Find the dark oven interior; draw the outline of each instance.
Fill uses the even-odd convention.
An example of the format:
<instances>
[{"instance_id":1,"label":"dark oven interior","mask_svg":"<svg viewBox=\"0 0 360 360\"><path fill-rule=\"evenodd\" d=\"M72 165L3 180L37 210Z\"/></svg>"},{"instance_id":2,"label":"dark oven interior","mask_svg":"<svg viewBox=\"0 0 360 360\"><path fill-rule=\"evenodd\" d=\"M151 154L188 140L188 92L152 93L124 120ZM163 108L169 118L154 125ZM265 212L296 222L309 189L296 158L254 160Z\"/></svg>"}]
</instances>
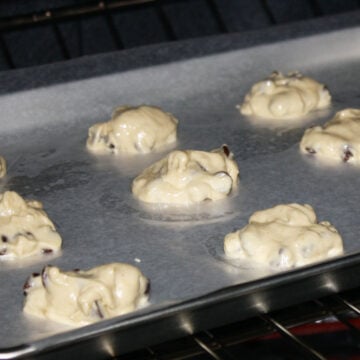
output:
<instances>
[{"instance_id":1,"label":"dark oven interior","mask_svg":"<svg viewBox=\"0 0 360 360\"><path fill-rule=\"evenodd\" d=\"M359 288L346 292L300 304L268 314L262 314L256 317L219 328L211 329L180 339L149 347L139 351L121 356L116 359L127 360L155 359L168 360L180 359L199 360L211 359L220 360L251 359L272 360L338 359L359 359L360 327L360 306Z\"/></svg>"},{"instance_id":2,"label":"dark oven interior","mask_svg":"<svg viewBox=\"0 0 360 360\"><path fill-rule=\"evenodd\" d=\"M324 0L293 0L280 2L276 0L226 0L112 0L102 1L72 0L35 0L31 1L19 0L9 1L1 0L0 7L0 70L26 67L65 60L82 56L168 41L174 41L219 34L261 29L275 25L311 19L355 10L359 8L359 2L355 0L332 1Z\"/></svg>"}]
</instances>

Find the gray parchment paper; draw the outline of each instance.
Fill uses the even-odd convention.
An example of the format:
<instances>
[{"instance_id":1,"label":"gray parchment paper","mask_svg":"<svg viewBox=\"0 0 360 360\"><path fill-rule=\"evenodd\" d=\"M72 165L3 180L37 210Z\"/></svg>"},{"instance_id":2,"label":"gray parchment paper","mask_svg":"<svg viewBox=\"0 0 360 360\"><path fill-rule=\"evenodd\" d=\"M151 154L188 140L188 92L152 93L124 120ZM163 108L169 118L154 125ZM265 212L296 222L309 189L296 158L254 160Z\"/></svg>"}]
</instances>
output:
<instances>
[{"instance_id":1,"label":"gray parchment paper","mask_svg":"<svg viewBox=\"0 0 360 360\"><path fill-rule=\"evenodd\" d=\"M113 261L129 262L140 267L152 283L151 304L144 312L186 299L190 299L233 284L243 283L270 274L268 269L255 269L227 264L222 257L222 242L225 234L244 225L252 212L281 203L297 202L313 204L320 220L331 221L342 234L347 254L360 251L359 190L359 169L346 165L335 168L325 168L298 153L298 143L305 128L311 124L326 122L339 108L360 107L359 75L360 71L360 30L355 28L337 32L176 62L4 95L0 97L1 120L0 153L9 161L8 176L2 183L2 189L13 189L27 198L35 198L43 202L45 209L56 224L63 238L63 250L60 256L20 265L0 263L0 318L3 325L0 330L0 347L7 347L44 338L55 332L64 331L62 327L27 318L22 313L22 286L28 275L49 263L65 269L87 268ZM95 122L107 120L113 108L122 104L153 104L173 113L180 121L177 148L211 150L226 142L234 153L240 168L241 182L238 194L227 200L184 211L149 209L138 204L130 194L131 180L145 167L165 153L141 157L96 157L87 152L84 146L88 127ZM333 97L333 106L327 111L315 114L302 123L269 128L241 116L235 107L242 99L252 83L263 78L276 69L284 72L298 70L328 85Z\"/></svg>"}]
</instances>

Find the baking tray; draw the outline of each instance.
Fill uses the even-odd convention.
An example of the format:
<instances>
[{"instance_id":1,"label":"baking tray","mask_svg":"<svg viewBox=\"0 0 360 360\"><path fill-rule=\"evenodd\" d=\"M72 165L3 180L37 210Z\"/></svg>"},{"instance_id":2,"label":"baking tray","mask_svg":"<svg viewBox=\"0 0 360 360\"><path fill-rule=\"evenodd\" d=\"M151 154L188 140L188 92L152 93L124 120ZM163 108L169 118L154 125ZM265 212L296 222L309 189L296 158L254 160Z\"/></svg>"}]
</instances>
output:
<instances>
[{"instance_id":1,"label":"baking tray","mask_svg":"<svg viewBox=\"0 0 360 360\"><path fill-rule=\"evenodd\" d=\"M1 188L16 190L26 197L40 199L63 237L63 250L60 256L18 265L1 263L1 315L0 358L46 358L81 355L96 359L113 356L148 345L278 308L359 285L360 249L358 211L359 170L348 165L337 168L325 168L298 153L298 143L306 126L316 123L323 123L339 109L360 106L357 75L360 69L360 28L356 27L309 36L306 23L295 26L307 36L293 35L294 27L278 28L286 41L277 41L272 31L217 37L92 57L66 63L1 74L0 102L2 123L0 138L0 153L7 158L9 174ZM97 157L87 152L84 146L88 127L95 122L109 119L112 108L119 104L157 104L176 115L180 122L176 148L209 150L227 143L238 161L241 179L239 193L228 200L199 206L186 212L179 210L164 211L139 205L130 195L131 180L145 167L165 153L133 158ZM138 312L74 330L50 323L25 317L22 312L22 285L28 275L50 262L64 269L87 268L113 261L122 261L137 265L152 280L151 305ZM279 273L226 262L221 251L224 234L244 225L252 212L278 204L290 202L309 203L314 206L320 220L329 220L340 230L346 247L344 256L307 267ZM235 108L251 85L275 69L283 71L298 70L327 84L333 95L333 107L308 118L306 123L269 128L243 118ZM328 30L334 23L334 19L318 23L318 31Z\"/></svg>"}]
</instances>

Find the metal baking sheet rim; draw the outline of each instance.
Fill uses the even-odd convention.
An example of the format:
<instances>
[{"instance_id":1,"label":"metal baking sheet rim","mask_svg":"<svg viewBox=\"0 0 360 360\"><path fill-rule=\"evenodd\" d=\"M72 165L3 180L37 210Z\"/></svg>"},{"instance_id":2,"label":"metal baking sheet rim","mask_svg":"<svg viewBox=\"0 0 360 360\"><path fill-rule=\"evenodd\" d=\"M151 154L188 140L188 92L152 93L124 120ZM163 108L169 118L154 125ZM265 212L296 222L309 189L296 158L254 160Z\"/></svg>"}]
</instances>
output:
<instances>
[{"instance_id":1,"label":"metal baking sheet rim","mask_svg":"<svg viewBox=\"0 0 360 360\"><path fill-rule=\"evenodd\" d=\"M312 295L321 296L355 287L360 286L360 277L355 276L356 271L360 271L360 254L353 254L321 264L317 264L303 269L297 269L285 274L280 274L246 283L225 288L206 295L142 315L126 316L120 323L116 320L111 320L93 325L85 330L79 329L40 340L10 348L0 349L0 359L6 359L49 356L55 350L57 356L61 356L62 352L66 353L70 347L76 344L87 354L89 359L99 351L110 356L114 348L114 354L123 353L151 343L159 342L157 337L153 338L151 332L142 332L143 328L149 326L152 321L156 329L156 322L161 322L161 325L169 324L173 326L173 331L167 331L168 339L174 338L181 335L187 335L205 328L224 324L229 320L235 321L249 317L257 313L273 310L284 306L284 295L289 295L288 286L294 286L302 295L291 301L287 297L285 306L311 299ZM96 339L107 340L107 335L119 333L121 338L108 343L107 347L98 347L99 343ZM207 309L212 312L221 311L224 316L224 320L205 318ZM124 340L139 332L142 334L142 338L126 344ZM259 301L259 297L265 299L265 294L272 294L273 303L266 304L266 301ZM309 287L307 292L303 292L303 286L310 281L317 283L318 287ZM234 313L234 304L244 305ZM160 340L168 340L163 335Z\"/></svg>"},{"instance_id":2,"label":"metal baking sheet rim","mask_svg":"<svg viewBox=\"0 0 360 360\"><path fill-rule=\"evenodd\" d=\"M188 335L210 328L217 327L298 303L311 300L314 294L319 297L346 290L360 286L360 277L356 276L356 272L360 272L360 254L354 254L322 264L318 264L304 268L300 268L284 274L277 274L267 278L224 288L200 297L169 306L165 309L159 309L143 315L124 317L121 322L117 320L110 320L92 325L87 331L81 331L83 328L56 335L37 341L32 344L25 344L6 349L0 349L0 359L44 358L51 358L51 354L57 357L66 356L75 344L78 348L73 355L81 348L81 353L88 359L99 359L99 355L110 356L120 355L150 345ZM157 335L152 335L162 329L161 341ZM304 293L304 286L309 290ZM170 324L172 331L168 331Z\"/></svg>"}]
</instances>

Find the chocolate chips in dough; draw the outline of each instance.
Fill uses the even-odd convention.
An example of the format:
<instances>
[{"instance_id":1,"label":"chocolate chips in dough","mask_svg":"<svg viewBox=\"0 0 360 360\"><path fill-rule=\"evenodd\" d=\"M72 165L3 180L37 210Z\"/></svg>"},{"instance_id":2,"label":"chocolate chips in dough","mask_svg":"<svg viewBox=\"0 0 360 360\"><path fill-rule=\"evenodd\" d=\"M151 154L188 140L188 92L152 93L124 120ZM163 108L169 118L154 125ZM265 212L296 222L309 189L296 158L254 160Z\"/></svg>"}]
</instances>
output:
<instances>
[{"instance_id":1,"label":"chocolate chips in dough","mask_svg":"<svg viewBox=\"0 0 360 360\"><path fill-rule=\"evenodd\" d=\"M301 266L343 254L343 246L341 237L336 229L327 221L317 222L316 215L313 209L310 205L295 204L282 204L269 209L256 212L250 217L248 225L237 231L226 235L224 241L224 250L227 257L233 259L249 260L249 261L278 269L284 269Z\"/></svg>"},{"instance_id":2,"label":"chocolate chips in dough","mask_svg":"<svg viewBox=\"0 0 360 360\"><path fill-rule=\"evenodd\" d=\"M316 126L306 130L300 142L300 148L301 152L308 154L316 158L325 163L334 163L332 164L348 163L360 165L360 109L346 109L339 112L328 122L322 126Z\"/></svg>"},{"instance_id":3,"label":"chocolate chips in dough","mask_svg":"<svg viewBox=\"0 0 360 360\"><path fill-rule=\"evenodd\" d=\"M225 198L238 186L239 169L236 163L233 159L233 155L227 146L223 146L210 152L191 150L178 150L170 152L167 156L144 170L139 176L135 178L132 184L132 191L134 196L141 201L148 203L187 205L198 203L207 200L217 200Z\"/></svg>"},{"instance_id":4,"label":"chocolate chips in dough","mask_svg":"<svg viewBox=\"0 0 360 360\"><path fill-rule=\"evenodd\" d=\"M17 193L12 191L8 191L0 195L0 259L19 259L41 254L48 254L57 252L61 247L62 240L54 225L45 212L41 202L33 200L25 200Z\"/></svg>"},{"instance_id":5,"label":"chocolate chips in dough","mask_svg":"<svg viewBox=\"0 0 360 360\"><path fill-rule=\"evenodd\" d=\"M323 109L329 106L331 101L331 97L327 87L311 78L304 76L298 72L294 72L284 75L279 72L273 72L269 77L253 85L251 89L246 95L242 104L238 106L241 114L248 116L255 116L272 120L294 119L302 117L315 110L319 109Z\"/></svg>"},{"instance_id":6,"label":"chocolate chips in dough","mask_svg":"<svg viewBox=\"0 0 360 360\"><path fill-rule=\"evenodd\" d=\"M96 267L86 271L78 270L65 272L54 266L46 266L41 273L32 274L24 285L24 312L37 317L54 321L72 326L81 326L128 313L146 305L148 301L150 286L149 280L143 275L137 267L123 263L112 263Z\"/></svg>"},{"instance_id":7,"label":"chocolate chips in dough","mask_svg":"<svg viewBox=\"0 0 360 360\"><path fill-rule=\"evenodd\" d=\"M177 127L178 121L172 114L168 113L157 107L153 106L142 105L137 107L126 106L122 106L118 108L113 112L112 117L108 122L98 123L89 128L87 143L87 148L96 153L131 154L144 154L159 150L167 146L176 142L177 136Z\"/></svg>"}]
</instances>

